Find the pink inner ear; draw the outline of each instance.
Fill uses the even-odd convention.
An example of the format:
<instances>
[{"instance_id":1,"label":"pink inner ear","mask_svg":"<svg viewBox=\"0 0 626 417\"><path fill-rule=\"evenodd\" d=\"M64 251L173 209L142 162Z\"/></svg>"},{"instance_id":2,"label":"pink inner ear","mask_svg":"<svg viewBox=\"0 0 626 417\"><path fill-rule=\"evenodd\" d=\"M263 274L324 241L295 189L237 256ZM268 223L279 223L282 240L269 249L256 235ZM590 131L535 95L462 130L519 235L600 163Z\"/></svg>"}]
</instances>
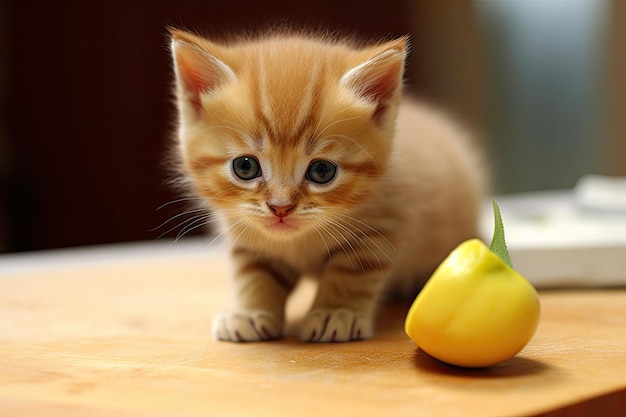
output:
<instances>
[{"instance_id":1,"label":"pink inner ear","mask_svg":"<svg viewBox=\"0 0 626 417\"><path fill-rule=\"evenodd\" d=\"M223 63L207 53L192 45L184 42L177 42L174 48L175 58L179 80L181 86L185 97L196 110L200 110L201 105L200 100L201 94L215 90L222 84L233 78L233 75L231 70Z\"/></svg>"},{"instance_id":2,"label":"pink inner ear","mask_svg":"<svg viewBox=\"0 0 626 417\"><path fill-rule=\"evenodd\" d=\"M179 70L186 89L194 95L199 95L200 93L213 90L217 85L217 79L216 74L211 71L208 67L199 65L183 56L179 56Z\"/></svg>"},{"instance_id":3,"label":"pink inner ear","mask_svg":"<svg viewBox=\"0 0 626 417\"><path fill-rule=\"evenodd\" d=\"M384 102L390 100L398 87L401 70L401 65L397 63L381 69L383 71L372 72L363 86L361 92L365 96L377 102Z\"/></svg>"},{"instance_id":4,"label":"pink inner ear","mask_svg":"<svg viewBox=\"0 0 626 417\"><path fill-rule=\"evenodd\" d=\"M204 70L188 60L181 53L178 57L178 68L185 95L189 101L196 110L199 110L200 106L200 95L204 92L214 89L216 85L216 80L211 73Z\"/></svg>"},{"instance_id":5,"label":"pink inner ear","mask_svg":"<svg viewBox=\"0 0 626 417\"><path fill-rule=\"evenodd\" d=\"M404 57L402 52L394 49L387 51L365 63L346 74L344 80L363 98L376 104L376 108L372 117L377 124L387 111L400 88L403 74Z\"/></svg>"},{"instance_id":6,"label":"pink inner ear","mask_svg":"<svg viewBox=\"0 0 626 417\"><path fill-rule=\"evenodd\" d=\"M365 85L362 91L363 95L369 98L377 104L377 106L372 117L377 123L388 109L389 105L400 85L402 73L402 63L396 63L386 67L379 73L372 74L369 84Z\"/></svg>"}]
</instances>

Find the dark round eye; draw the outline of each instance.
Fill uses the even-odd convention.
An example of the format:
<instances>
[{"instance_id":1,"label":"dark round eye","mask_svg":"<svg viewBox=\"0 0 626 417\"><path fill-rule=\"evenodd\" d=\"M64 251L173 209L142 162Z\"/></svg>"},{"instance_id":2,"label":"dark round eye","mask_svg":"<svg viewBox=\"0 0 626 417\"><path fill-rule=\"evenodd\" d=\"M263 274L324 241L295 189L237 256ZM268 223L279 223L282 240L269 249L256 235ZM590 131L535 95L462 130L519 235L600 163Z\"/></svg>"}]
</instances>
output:
<instances>
[{"instance_id":1,"label":"dark round eye","mask_svg":"<svg viewBox=\"0 0 626 417\"><path fill-rule=\"evenodd\" d=\"M331 181L335 177L337 166L329 161L322 160L318 160L312 162L307 169L306 178L310 181L320 184L325 184Z\"/></svg>"},{"instance_id":2,"label":"dark round eye","mask_svg":"<svg viewBox=\"0 0 626 417\"><path fill-rule=\"evenodd\" d=\"M232 165L233 171L237 177L243 180L251 180L260 176L261 174L261 170L258 162L255 158L247 156L243 156L234 159Z\"/></svg>"}]
</instances>

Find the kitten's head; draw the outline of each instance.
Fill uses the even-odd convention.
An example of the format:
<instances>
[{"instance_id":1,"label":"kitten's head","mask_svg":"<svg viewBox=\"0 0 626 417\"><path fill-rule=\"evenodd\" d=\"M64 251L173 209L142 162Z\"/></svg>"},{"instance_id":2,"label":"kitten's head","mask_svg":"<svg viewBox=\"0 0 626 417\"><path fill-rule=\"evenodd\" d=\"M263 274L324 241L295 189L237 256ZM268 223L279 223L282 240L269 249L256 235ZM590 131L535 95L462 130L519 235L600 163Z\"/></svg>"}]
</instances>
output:
<instances>
[{"instance_id":1,"label":"kitten's head","mask_svg":"<svg viewBox=\"0 0 626 417\"><path fill-rule=\"evenodd\" d=\"M285 239L295 234L309 232L362 203L385 170L391 149L398 103L400 98L406 46L405 38L365 48L354 48L345 43L294 36L275 36L259 40L219 45L183 31L172 31L172 49L176 79L179 120L179 148L185 173L189 176L195 190L232 225L238 222L270 238Z\"/></svg>"}]
</instances>

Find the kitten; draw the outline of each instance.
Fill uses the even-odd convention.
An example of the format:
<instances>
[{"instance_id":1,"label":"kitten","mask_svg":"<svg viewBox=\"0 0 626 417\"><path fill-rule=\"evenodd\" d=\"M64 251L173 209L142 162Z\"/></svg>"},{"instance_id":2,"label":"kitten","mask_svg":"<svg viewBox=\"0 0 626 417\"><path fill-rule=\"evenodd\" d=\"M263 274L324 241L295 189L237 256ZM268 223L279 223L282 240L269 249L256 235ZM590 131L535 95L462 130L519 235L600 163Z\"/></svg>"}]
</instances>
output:
<instances>
[{"instance_id":1,"label":"kitten","mask_svg":"<svg viewBox=\"0 0 626 417\"><path fill-rule=\"evenodd\" d=\"M282 336L286 298L302 275L318 277L319 287L312 309L301 325L301 339L313 342L337 342L372 338L375 307L382 291L414 295L432 271L458 243L477 234L477 220L483 192L483 177L475 154L462 133L439 114L401 97L407 42L406 37L366 47L322 37L280 34L222 45L183 31L171 30L179 118L178 143L182 168L196 194L203 197L220 221L222 233L231 241L236 295L236 308L213 319L213 334L217 339L238 342L276 339Z\"/></svg>"}]
</instances>

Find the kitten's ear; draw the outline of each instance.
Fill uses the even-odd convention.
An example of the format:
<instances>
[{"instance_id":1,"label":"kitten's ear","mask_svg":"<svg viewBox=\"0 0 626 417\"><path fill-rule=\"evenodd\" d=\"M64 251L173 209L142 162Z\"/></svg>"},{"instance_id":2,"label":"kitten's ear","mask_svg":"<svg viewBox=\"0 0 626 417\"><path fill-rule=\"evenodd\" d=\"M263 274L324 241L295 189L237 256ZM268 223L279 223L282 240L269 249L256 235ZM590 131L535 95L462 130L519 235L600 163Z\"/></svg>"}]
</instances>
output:
<instances>
[{"instance_id":1,"label":"kitten's ear","mask_svg":"<svg viewBox=\"0 0 626 417\"><path fill-rule=\"evenodd\" d=\"M355 92L359 97L375 104L376 108L372 116L375 122L380 123L400 95L402 87L404 68L408 39L405 37L385 43L375 48L370 54L370 58L363 63L349 70L341 79L341 84Z\"/></svg>"},{"instance_id":2,"label":"kitten's ear","mask_svg":"<svg viewBox=\"0 0 626 417\"><path fill-rule=\"evenodd\" d=\"M196 113L201 110L201 95L212 92L225 85L235 81L236 77L231 68L208 51L211 44L207 41L185 32L171 30L171 49L173 58L178 90L179 99L184 101L193 108Z\"/></svg>"}]
</instances>

